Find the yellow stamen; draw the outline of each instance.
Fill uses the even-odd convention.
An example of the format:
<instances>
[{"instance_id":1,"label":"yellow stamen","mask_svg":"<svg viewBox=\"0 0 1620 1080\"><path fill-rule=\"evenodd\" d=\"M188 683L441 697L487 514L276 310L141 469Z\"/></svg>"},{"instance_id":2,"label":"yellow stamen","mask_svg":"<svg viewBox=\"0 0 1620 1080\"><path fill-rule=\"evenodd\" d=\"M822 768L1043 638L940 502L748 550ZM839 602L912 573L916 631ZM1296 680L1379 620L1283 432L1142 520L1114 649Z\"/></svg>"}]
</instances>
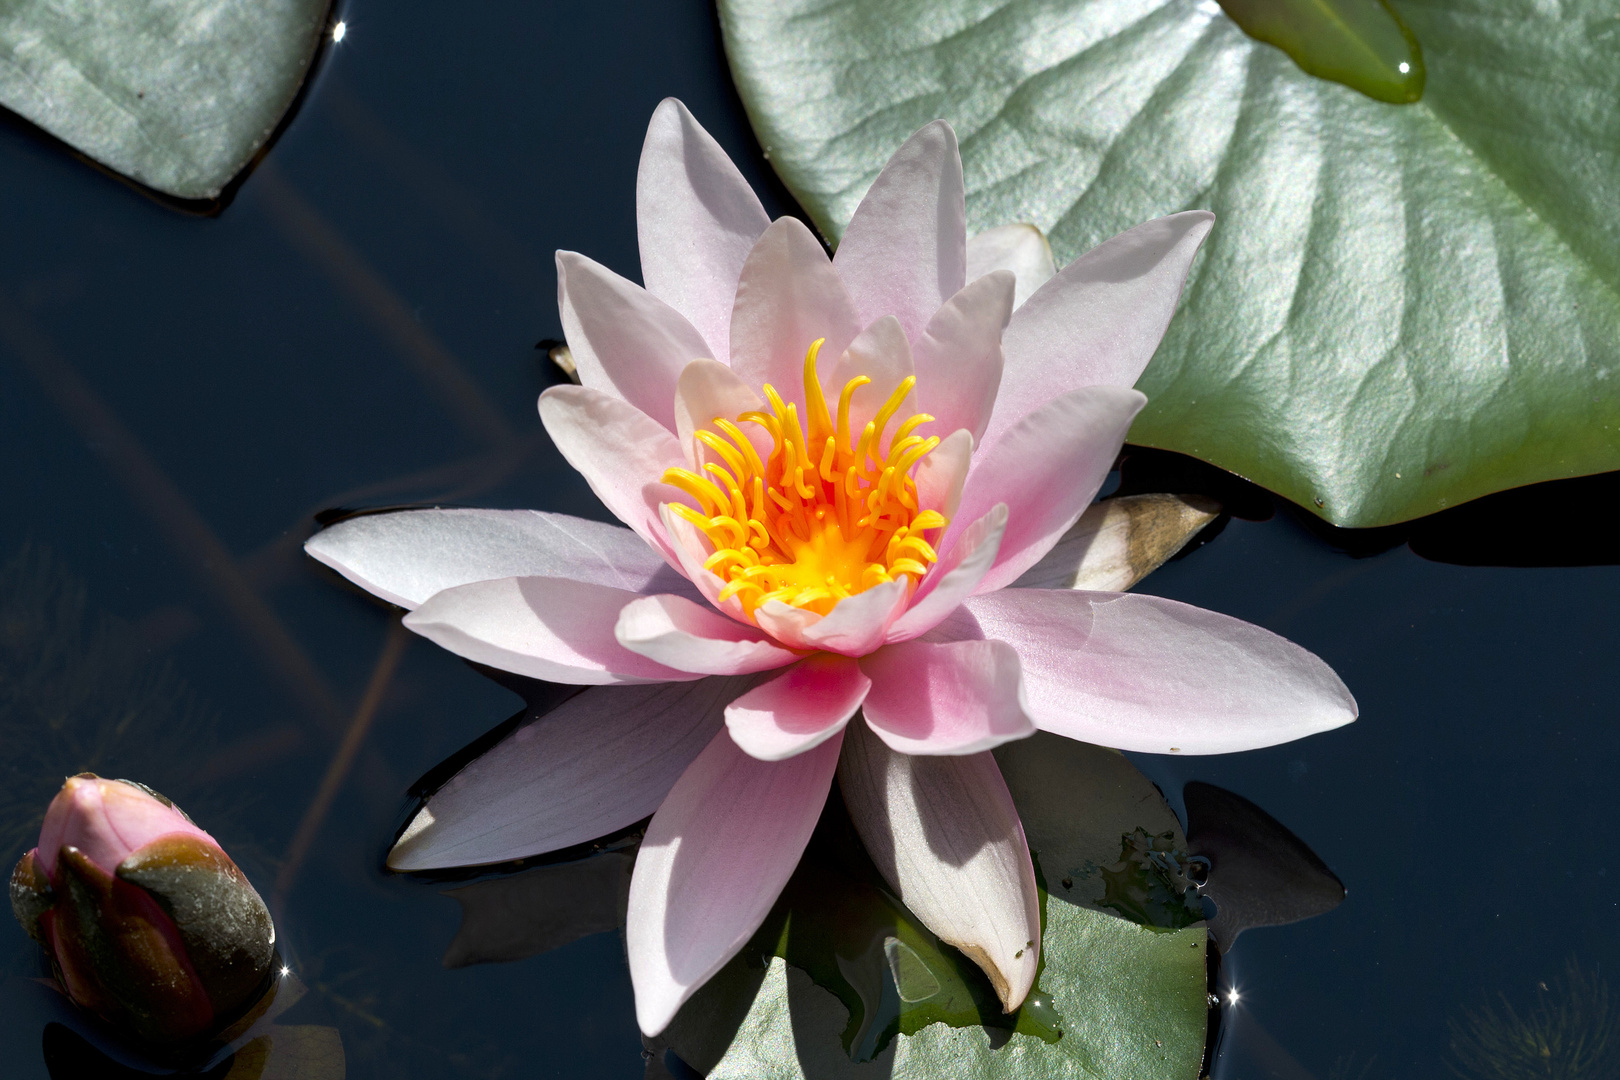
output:
<instances>
[{"instance_id":1,"label":"yellow stamen","mask_svg":"<svg viewBox=\"0 0 1620 1080\"><path fill-rule=\"evenodd\" d=\"M943 529L949 521L936 510L920 511L912 470L941 440L912 433L933 417L919 412L900 424L885 448L885 431L916 383L913 376L902 381L852 443L849 415L854 392L872 380L859 375L842 386L834 420L815 365L823 340L814 341L806 355L803 374L805 424L800 424L798 404L786 402L771 384L762 388L770 410L744 413L734 421L719 417L693 436L710 455L698 471L671 468L663 481L690 495L700 508L671 503L671 511L698 528L715 548L703 565L722 579L721 601L738 598L748 615L770 600L826 614L841 599L898 579L914 584L938 558L935 549L922 534ZM772 438L773 448L764 462L740 425L754 423Z\"/></svg>"}]
</instances>

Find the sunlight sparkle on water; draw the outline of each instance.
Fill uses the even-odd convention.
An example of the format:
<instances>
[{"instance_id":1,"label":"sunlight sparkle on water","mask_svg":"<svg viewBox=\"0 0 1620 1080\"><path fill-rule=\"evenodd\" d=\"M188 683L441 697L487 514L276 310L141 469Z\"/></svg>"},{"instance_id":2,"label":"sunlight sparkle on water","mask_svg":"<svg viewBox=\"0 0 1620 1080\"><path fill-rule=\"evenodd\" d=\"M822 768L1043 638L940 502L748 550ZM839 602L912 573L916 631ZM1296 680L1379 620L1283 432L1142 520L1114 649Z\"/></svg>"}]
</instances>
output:
<instances>
[{"instance_id":1,"label":"sunlight sparkle on water","mask_svg":"<svg viewBox=\"0 0 1620 1080\"><path fill-rule=\"evenodd\" d=\"M1409 72L1410 68L1410 63L1402 61L1399 65L1399 71L1404 74Z\"/></svg>"},{"instance_id":2,"label":"sunlight sparkle on water","mask_svg":"<svg viewBox=\"0 0 1620 1080\"><path fill-rule=\"evenodd\" d=\"M345 21L338 21L333 27L331 33L331 38L334 43L343 41L347 32L347 26Z\"/></svg>"},{"instance_id":3,"label":"sunlight sparkle on water","mask_svg":"<svg viewBox=\"0 0 1620 1080\"><path fill-rule=\"evenodd\" d=\"M1240 999L1239 991L1234 987L1228 989L1228 1005L1236 1005Z\"/></svg>"}]
</instances>

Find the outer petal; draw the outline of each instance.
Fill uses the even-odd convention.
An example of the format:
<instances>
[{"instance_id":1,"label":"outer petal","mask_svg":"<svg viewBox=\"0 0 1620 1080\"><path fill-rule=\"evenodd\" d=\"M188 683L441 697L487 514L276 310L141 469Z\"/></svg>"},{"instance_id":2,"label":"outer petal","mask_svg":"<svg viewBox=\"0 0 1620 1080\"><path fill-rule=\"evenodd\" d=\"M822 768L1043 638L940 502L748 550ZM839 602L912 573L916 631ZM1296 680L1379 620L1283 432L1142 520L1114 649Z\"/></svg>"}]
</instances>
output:
<instances>
[{"instance_id":1,"label":"outer petal","mask_svg":"<svg viewBox=\"0 0 1620 1080\"><path fill-rule=\"evenodd\" d=\"M1009 224L988 229L969 238L967 245L967 277L969 282L996 270L1007 270L1015 274L1017 281L1013 304L1015 310L1056 274L1056 266L1049 242L1038 227L1028 224Z\"/></svg>"},{"instance_id":2,"label":"outer petal","mask_svg":"<svg viewBox=\"0 0 1620 1080\"><path fill-rule=\"evenodd\" d=\"M920 508L936 510L954 521L970 468L973 450L973 436L963 428L945 437L939 446L919 463L913 474L917 487Z\"/></svg>"},{"instance_id":3,"label":"outer petal","mask_svg":"<svg viewBox=\"0 0 1620 1080\"><path fill-rule=\"evenodd\" d=\"M1168 560L1221 513L1221 504L1199 495L1178 496L1156 493L1112 498L1093 503L1045 556L1012 584L1017 588L1074 588L1095 591L1124 592Z\"/></svg>"},{"instance_id":4,"label":"outer petal","mask_svg":"<svg viewBox=\"0 0 1620 1080\"><path fill-rule=\"evenodd\" d=\"M991 417L1003 371L1001 337L1011 315L1014 292L1014 277L1004 269L973 280L935 313L913 346L921 407L937 419L936 431L970 430L976 442L983 436Z\"/></svg>"},{"instance_id":5,"label":"outer petal","mask_svg":"<svg viewBox=\"0 0 1620 1080\"><path fill-rule=\"evenodd\" d=\"M528 510L424 509L368 514L338 522L305 541L305 551L369 592L406 609L414 609L438 591L476 581L529 576L564 577L644 594L662 592L698 596L688 581L631 529L562 514Z\"/></svg>"},{"instance_id":6,"label":"outer petal","mask_svg":"<svg viewBox=\"0 0 1620 1080\"><path fill-rule=\"evenodd\" d=\"M974 590L994 563L1008 520L1006 504L999 504L967 530L920 584L909 608L890 628L888 640L892 642L909 640L927 632L952 613Z\"/></svg>"},{"instance_id":7,"label":"outer petal","mask_svg":"<svg viewBox=\"0 0 1620 1080\"><path fill-rule=\"evenodd\" d=\"M988 593L1009 584L1047 553L1074 523L1095 496L1117 456L1131 421L1147 400L1139 392L1121 387L1096 386L1070 392L1049 402L1023 420L986 449L970 472L955 522L972 522L998 503L1007 503L1010 519L994 566L976 589ZM949 549L958 528L954 523L942 545Z\"/></svg>"},{"instance_id":8,"label":"outer petal","mask_svg":"<svg viewBox=\"0 0 1620 1080\"><path fill-rule=\"evenodd\" d=\"M1006 641L1019 651L1029 711L1040 728L1086 742L1128 750L1157 753L1216 754L1265 747L1341 726L1357 717L1356 702L1337 675L1319 657L1268 631L1234 618L1154 596L1061 590L1014 589L968 599L960 615L940 627L932 638L978 636Z\"/></svg>"},{"instance_id":9,"label":"outer petal","mask_svg":"<svg viewBox=\"0 0 1620 1080\"><path fill-rule=\"evenodd\" d=\"M621 646L676 670L705 674L736 675L779 668L799 659L799 655L778 646L761 631L720 614L712 607L674 595L648 596L628 603L619 613L614 632Z\"/></svg>"},{"instance_id":10,"label":"outer petal","mask_svg":"<svg viewBox=\"0 0 1620 1080\"><path fill-rule=\"evenodd\" d=\"M1076 388L1091 385L1132 386L1152 356L1174 312L1191 260L1211 227L1214 216L1204 211L1190 211L1150 221L1111 239L1071 263L1017 310L1001 340L1006 361L995 412L985 438L988 442L1047 401Z\"/></svg>"},{"instance_id":11,"label":"outer petal","mask_svg":"<svg viewBox=\"0 0 1620 1080\"><path fill-rule=\"evenodd\" d=\"M759 626L789 648L831 651L848 656L861 656L882 644L890 627L903 611L907 600L907 585L901 580L875 586L838 602L826 616L771 600L755 610L755 618Z\"/></svg>"},{"instance_id":12,"label":"outer petal","mask_svg":"<svg viewBox=\"0 0 1620 1080\"><path fill-rule=\"evenodd\" d=\"M962 950L987 973L1008 1013L1020 1005L1033 985L1039 958L1040 914L1033 868L1017 810L991 754L919 757L893 752L862 723L850 728L838 772L841 791L869 855L906 906L942 939Z\"/></svg>"},{"instance_id":13,"label":"outer petal","mask_svg":"<svg viewBox=\"0 0 1620 1080\"><path fill-rule=\"evenodd\" d=\"M679 377L674 408L677 438L690 468L698 468L704 459L698 452L692 433L705 427L711 430L716 417L734 421L743 413L764 408L764 400L728 366L712 359L697 359L687 365ZM757 450L762 450L762 460L772 450L769 435L758 435L758 426L751 423L740 425L741 430L753 440Z\"/></svg>"},{"instance_id":14,"label":"outer petal","mask_svg":"<svg viewBox=\"0 0 1620 1080\"><path fill-rule=\"evenodd\" d=\"M524 577L472 583L437 593L403 620L406 627L466 659L533 678L578 685L692 680L700 676L660 664L620 645L614 633L620 610L640 596L627 591L560 578Z\"/></svg>"},{"instance_id":15,"label":"outer petal","mask_svg":"<svg viewBox=\"0 0 1620 1080\"><path fill-rule=\"evenodd\" d=\"M558 251L556 259L559 286L559 306L563 327L583 385L621 398L674 431L673 402L678 375L692 359L714 355L712 347L680 313L645 290L586 257L573 252Z\"/></svg>"},{"instance_id":16,"label":"outer petal","mask_svg":"<svg viewBox=\"0 0 1620 1080\"><path fill-rule=\"evenodd\" d=\"M765 763L746 754L722 731L686 770L651 821L638 856L629 893L626 941L639 1025L648 1036L662 1031L682 1003L737 952L758 928L799 861L825 803L842 740L838 736L813 749L783 761Z\"/></svg>"},{"instance_id":17,"label":"outer petal","mask_svg":"<svg viewBox=\"0 0 1620 1080\"><path fill-rule=\"evenodd\" d=\"M782 217L765 230L750 253L741 273L731 323L731 364L749 386L760 387L770 382L786 401L797 404L801 420L806 416L803 392L803 367L808 348L818 337L826 339L819 358L823 367L829 367L856 337L863 323L858 318L848 293L820 243L800 220Z\"/></svg>"},{"instance_id":18,"label":"outer petal","mask_svg":"<svg viewBox=\"0 0 1620 1080\"><path fill-rule=\"evenodd\" d=\"M679 569L680 565L671 549L659 508L662 503L688 500L682 491L659 482L666 468L686 466L685 455L671 432L634 407L607 394L580 386L553 386L540 395L539 412L548 433L566 460L579 472L608 509Z\"/></svg>"},{"instance_id":19,"label":"outer petal","mask_svg":"<svg viewBox=\"0 0 1620 1080\"><path fill-rule=\"evenodd\" d=\"M665 98L654 111L643 148L637 179L637 221L642 277L649 292L682 313L715 351L709 355L721 360L729 355L730 318L740 272L753 245L770 220L751 188L720 146L677 99Z\"/></svg>"},{"instance_id":20,"label":"outer petal","mask_svg":"<svg viewBox=\"0 0 1620 1080\"><path fill-rule=\"evenodd\" d=\"M654 812L686 767L722 727L724 706L751 683L749 679L711 678L689 683L588 689L520 727L464 768L428 798L388 855L388 866L397 871L415 871L507 861L570 847L628 826Z\"/></svg>"},{"instance_id":21,"label":"outer petal","mask_svg":"<svg viewBox=\"0 0 1620 1080\"><path fill-rule=\"evenodd\" d=\"M863 324L887 314L896 314L910 339L916 340L934 312L966 282L965 196L961 163L955 133L945 121L932 121L911 136L890 159L854 212L833 261L849 289Z\"/></svg>"},{"instance_id":22,"label":"outer petal","mask_svg":"<svg viewBox=\"0 0 1620 1080\"><path fill-rule=\"evenodd\" d=\"M842 355L824 381L831 416L836 422L838 396L848 381L863 374L872 382L855 390L850 403L849 426L853 438L857 439L867 423L872 420L901 382L915 373L911 348L899 321L891 314L878 319L861 332ZM904 397L882 445L885 451L898 423L917 412L915 392Z\"/></svg>"},{"instance_id":23,"label":"outer petal","mask_svg":"<svg viewBox=\"0 0 1620 1080\"><path fill-rule=\"evenodd\" d=\"M889 646L860 660L861 668L873 682L863 713L870 727L893 751L921 755L962 755L986 751L1002 743L1034 734L1036 727L1024 706L1018 653L1001 641L961 641L943 644L914 641Z\"/></svg>"},{"instance_id":24,"label":"outer petal","mask_svg":"<svg viewBox=\"0 0 1620 1080\"><path fill-rule=\"evenodd\" d=\"M823 653L807 658L773 680L755 688L732 703L726 710L726 724L734 742L751 756L766 761L782 760L810 749L839 733L861 706L872 684L857 662L845 657Z\"/></svg>"}]
</instances>

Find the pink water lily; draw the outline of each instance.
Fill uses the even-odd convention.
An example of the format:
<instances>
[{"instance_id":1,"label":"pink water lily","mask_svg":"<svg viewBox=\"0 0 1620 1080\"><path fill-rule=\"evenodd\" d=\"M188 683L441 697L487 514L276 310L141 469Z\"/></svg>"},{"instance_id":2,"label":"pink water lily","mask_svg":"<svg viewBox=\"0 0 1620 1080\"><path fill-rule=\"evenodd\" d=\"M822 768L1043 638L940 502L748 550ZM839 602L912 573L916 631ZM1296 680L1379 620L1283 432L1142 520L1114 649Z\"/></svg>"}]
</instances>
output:
<instances>
[{"instance_id":1,"label":"pink water lily","mask_svg":"<svg viewBox=\"0 0 1620 1080\"><path fill-rule=\"evenodd\" d=\"M1203 755L1266 746L1345 724L1357 715L1351 695L1323 661L1265 629L1152 596L1016 587L1092 503L1144 398L1131 387L1157 347L1212 215L1194 210L1150 222L1114 238L1056 273L1039 232L1017 225L966 238L962 167L951 127L929 123L902 146L870 187L833 258L798 219L770 220L735 166L681 104L669 99L652 116L636 188L644 289L575 252L557 254L560 315L583 385L552 387L540 397L540 416L559 450L629 530L554 513L429 509L352 518L313 537L308 552L375 594L409 609L405 625L467 659L535 678L593 686L465 768L424 806L389 858L402 871L502 861L577 844L653 815L636 859L626 934L640 1027L651 1035L754 934L800 858L835 777L878 868L923 922L982 966L1009 1012L1030 992L1040 953L1035 875L1017 814L989 749L1040 729L1120 749Z\"/></svg>"}]
</instances>

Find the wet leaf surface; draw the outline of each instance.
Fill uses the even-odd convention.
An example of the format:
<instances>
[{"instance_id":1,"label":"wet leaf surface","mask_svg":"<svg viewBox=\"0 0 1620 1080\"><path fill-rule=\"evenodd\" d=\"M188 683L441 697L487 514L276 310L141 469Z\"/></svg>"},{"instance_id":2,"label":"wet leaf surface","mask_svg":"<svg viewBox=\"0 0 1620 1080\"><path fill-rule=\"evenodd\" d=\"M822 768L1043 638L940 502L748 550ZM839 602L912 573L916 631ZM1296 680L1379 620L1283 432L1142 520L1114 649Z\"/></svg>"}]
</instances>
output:
<instances>
[{"instance_id":1,"label":"wet leaf surface","mask_svg":"<svg viewBox=\"0 0 1620 1080\"><path fill-rule=\"evenodd\" d=\"M939 116L955 124L964 151L970 231L1023 220L1044 228L1061 262L1150 217L1201 206L1219 219L1191 273L1180 314L1138 386L1151 400L1132 428L1131 442L1188 453L1248 478L1340 526L1372 527L1418 517L1506 487L1620 468L1620 217L1620 67L1612 63L1617 15L1610 0L1503 7L1485 0L1393 0L1393 8L1423 43L1428 84L1420 103L1395 108L1304 72L1283 52L1248 36L1210 0L917 0L881 5L721 0L722 23L737 84L771 164L834 241L887 156L914 129Z\"/></svg>"},{"instance_id":2,"label":"wet leaf surface","mask_svg":"<svg viewBox=\"0 0 1620 1080\"><path fill-rule=\"evenodd\" d=\"M330 0L171 0L134 4L113 0L75 0L71 3L19 0L0 8L0 103L99 163L153 189L183 200L213 200L273 134L305 79L324 28Z\"/></svg>"}]
</instances>

